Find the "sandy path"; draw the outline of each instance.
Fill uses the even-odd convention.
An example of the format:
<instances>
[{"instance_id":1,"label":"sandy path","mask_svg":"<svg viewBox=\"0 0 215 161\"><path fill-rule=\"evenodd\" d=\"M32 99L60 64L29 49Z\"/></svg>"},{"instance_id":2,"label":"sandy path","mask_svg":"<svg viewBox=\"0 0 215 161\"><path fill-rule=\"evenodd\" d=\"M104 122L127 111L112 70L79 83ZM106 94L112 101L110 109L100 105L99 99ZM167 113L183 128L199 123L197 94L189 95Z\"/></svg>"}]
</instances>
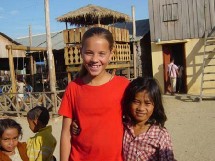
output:
<instances>
[{"instance_id":1,"label":"sandy path","mask_svg":"<svg viewBox=\"0 0 215 161\"><path fill-rule=\"evenodd\" d=\"M165 97L164 101L167 115L168 119L166 126L172 138L174 148L175 156L178 161L215 161L215 101L192 102L192 99L186 96L176 96L176 100L171 97Z\"/></svg>"},{"instance_id":2,"label":"sandy path","mask_svg":"<svg viewBox=\"0 0 215 161\"><path fill-rule=\"evenodd\" d=\"M174 96L176 97L168 96L164 96L164 103L166 112L168 119L166 126L170 134L172 139L175 156L178 161L215 161L215 101L210 101L194 102L192 97L186 96ZM58 141L54 154L59 161L59 141L60 137L62 117L50 119L50 123L53 127L53 134ZM22 140L26 141L29 137L34 135L30 130L27 123L26 118L14 118L22 125L24 134Z\"/></svg>"}]
</instances>

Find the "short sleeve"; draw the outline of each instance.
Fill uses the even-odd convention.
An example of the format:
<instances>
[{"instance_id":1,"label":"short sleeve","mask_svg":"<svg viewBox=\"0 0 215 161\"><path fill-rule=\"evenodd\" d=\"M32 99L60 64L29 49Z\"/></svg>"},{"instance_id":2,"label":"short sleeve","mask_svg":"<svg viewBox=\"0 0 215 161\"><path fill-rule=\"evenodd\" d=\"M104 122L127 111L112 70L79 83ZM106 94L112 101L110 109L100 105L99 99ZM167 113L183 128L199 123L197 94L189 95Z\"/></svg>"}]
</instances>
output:
<instances>
[{"instance_id":1,"label":"short sleeve","mask_svg":"<svg viewBox=\"0 0 215 161\"><path fill-rule=\"evenodd\" d=\"M174 157L172 144L170 136L166 130L164 130L164 134L163 132L160 139L160 145L159 156L159 160L162 161L175 161Z\"/></svg>"},{"instance_id":2,"label":"short sleeve","mask_svg":"<svg viewBox=\"0 0 215 161\"><path fill-rule=\"evenodd\" d=\"M71 90L71 86L68 86L66 90L62 99L60 107L58 111L58 114L69 118L72 118L72 97Z\"/></svg>"}]
</instances>

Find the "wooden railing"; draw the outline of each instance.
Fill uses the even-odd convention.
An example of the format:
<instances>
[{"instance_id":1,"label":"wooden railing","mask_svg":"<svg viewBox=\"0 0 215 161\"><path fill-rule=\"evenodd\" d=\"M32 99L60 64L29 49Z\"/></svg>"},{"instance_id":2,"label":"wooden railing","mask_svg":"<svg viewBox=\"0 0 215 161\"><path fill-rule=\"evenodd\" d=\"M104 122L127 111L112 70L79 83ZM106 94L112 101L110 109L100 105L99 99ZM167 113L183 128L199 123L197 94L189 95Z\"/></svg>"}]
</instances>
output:
<instances>
[{"instance_id":1,"label":"wooden railing","mask_svg":"<svg viewBox=\"0 0 215 161\"><path fill-rule=\"evenodd\" d=\"M62 95L63 97L64 90L60 91L55 92L57 93L47 92L38 92L24 93L24 98L20 98L18 94L19 93L4 93L0 94L0 114L4 115L9 114L11 114L19 116L24 115L31 109L36 106L42 106L46 107L49 111L49 112L53 114L57 114L61 101Z\"/></svg>"},{"instance_id":2,"label":"wooden railing","mask_svg":"<svg viewBox=\"0 0 215 161\"><path fill-rule=\"evenodd\" d=\"M2 93L9 93L7 92L11 91L12 88L10 84L6 85L0 85L0 86Z\"/></svg>"}]
</instances>

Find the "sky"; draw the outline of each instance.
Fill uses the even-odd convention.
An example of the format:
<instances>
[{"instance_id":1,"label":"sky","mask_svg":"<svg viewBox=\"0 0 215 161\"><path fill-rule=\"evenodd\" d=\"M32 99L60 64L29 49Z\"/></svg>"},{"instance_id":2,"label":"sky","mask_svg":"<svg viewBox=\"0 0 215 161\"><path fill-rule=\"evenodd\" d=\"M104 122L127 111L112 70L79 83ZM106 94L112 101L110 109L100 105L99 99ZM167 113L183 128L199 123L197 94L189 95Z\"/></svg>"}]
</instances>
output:
<instances>
[{"instance_id":1,"label":"sky","mask_svg":"<svg viewBox=\"0 0 215 161\"><path fill-rule=\"evenodd\" d=\"M0 31L13 39L29 36L29 25L31 25L32 35L42 34L45 33L45 17L44 0L1 0L0 7ZM124 13L131 16L131 6L135 6L135 19L138 20L144 19L148 19L148 0L49 0L50 20L50 26L51 32L57 32L65 29L65 23L56 21L56 18L71 11L76 10L89 4L91 4L103 7Z\"/></svg>"}]
</instances>

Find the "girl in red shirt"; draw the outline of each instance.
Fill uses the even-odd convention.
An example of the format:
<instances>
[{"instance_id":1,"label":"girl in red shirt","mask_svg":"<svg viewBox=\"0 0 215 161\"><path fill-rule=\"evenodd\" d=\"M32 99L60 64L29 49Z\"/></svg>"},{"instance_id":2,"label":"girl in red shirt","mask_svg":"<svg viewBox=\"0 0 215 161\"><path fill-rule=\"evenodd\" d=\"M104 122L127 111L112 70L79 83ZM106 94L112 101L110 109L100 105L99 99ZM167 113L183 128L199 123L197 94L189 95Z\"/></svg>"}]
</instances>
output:
<instances>
[{"instance_id":1,"label":"girl in red shirt","mask_svg":"<svg viewBox=\"0 0 215 161\"><path fill-rule=\"evenodd\" d=\"M63 161L114 161L122 161L122 144L123 130L122 117L121 102L124 91L129 82L125 77L115 76L107 72L106 68L113 55L113 44L114 42L112 34L106 29L98 27L93 27L84 33L82 40L81 56L83 60L82 68L77 79L76 79L69 84L64 94L59 111L59 114L63 116L63 121L60 146L60 160ZM81 129L80 135L71 137L71 126L73 120L76 120L78 125Z\"/></svg>"}]
</instances>

